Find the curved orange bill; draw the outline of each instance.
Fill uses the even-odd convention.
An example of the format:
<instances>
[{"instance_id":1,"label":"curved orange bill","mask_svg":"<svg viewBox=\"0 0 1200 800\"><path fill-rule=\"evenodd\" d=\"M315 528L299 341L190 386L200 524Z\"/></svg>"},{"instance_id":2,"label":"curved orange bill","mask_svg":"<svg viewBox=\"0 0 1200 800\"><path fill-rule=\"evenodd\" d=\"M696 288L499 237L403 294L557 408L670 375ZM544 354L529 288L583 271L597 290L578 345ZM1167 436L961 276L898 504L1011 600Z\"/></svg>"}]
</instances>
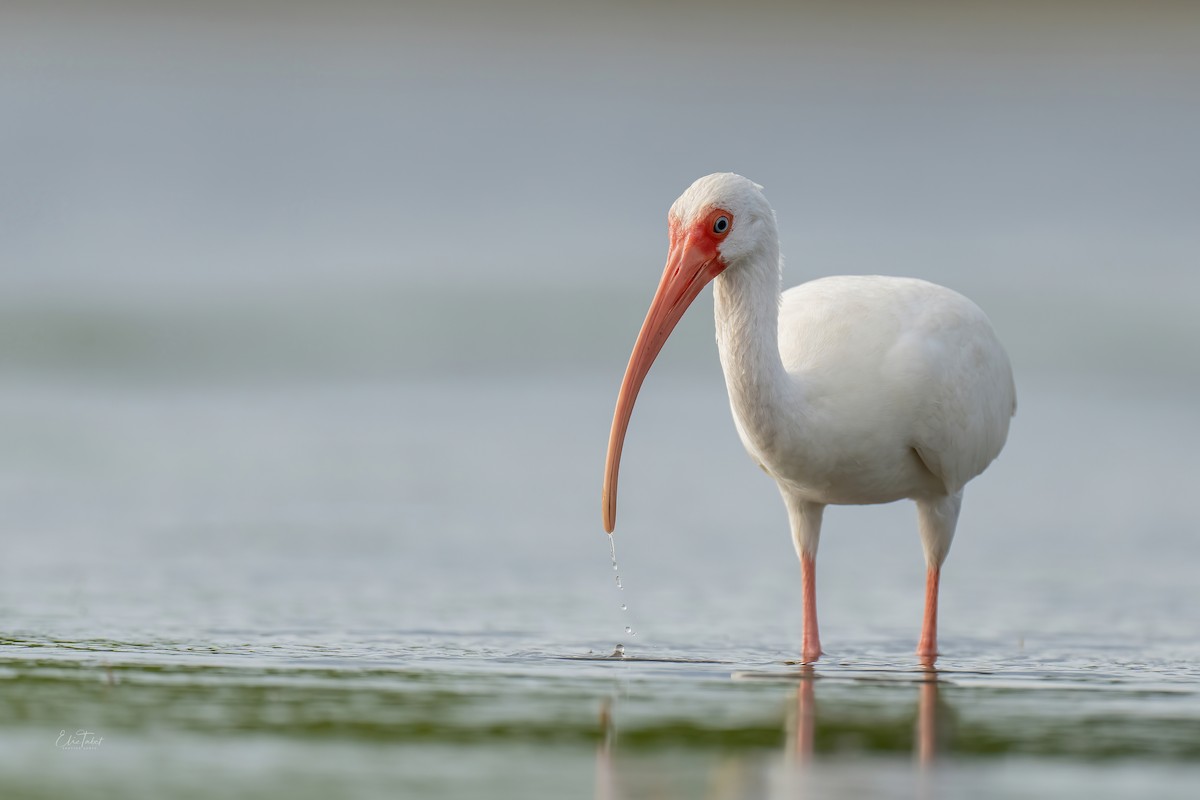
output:
<instances>
[{"instance_id":1,"label":"curved orange bill","mask_svg":"<svg viewBox=\"0 0 1200 800\"><path fill-rule=\"evenodd\" d=\"M718 254L715 243L681 236L677 226L671 227L671 245L663 275L633 349L617 399L607 452L602 503L604 529L611 534L615 526L617 480L623 444L635 401L647 373L678 321L703 288L725 268L725 264Z\"/></svg>"}]
</instances>

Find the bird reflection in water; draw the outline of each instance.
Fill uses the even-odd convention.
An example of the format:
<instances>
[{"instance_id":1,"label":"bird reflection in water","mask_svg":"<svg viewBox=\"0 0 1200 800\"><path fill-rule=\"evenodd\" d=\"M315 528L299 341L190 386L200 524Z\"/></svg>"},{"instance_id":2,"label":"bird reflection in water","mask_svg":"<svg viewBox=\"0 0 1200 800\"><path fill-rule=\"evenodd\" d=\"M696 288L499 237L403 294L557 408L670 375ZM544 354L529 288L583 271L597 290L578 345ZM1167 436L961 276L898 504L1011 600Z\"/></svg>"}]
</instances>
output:
<instances>
[{"instance_id":1,"label":"bird reflection in water","mask_svg":"<svg viewBox=\"0 0 1200 800\"><path fill-rule=\"evenodd\" d=\"M799 673L794 706L794 713L789 721L787 754L798 764L803 765L811 762L814 754L816 709L815 708L815 683L817 679L812 664L803 664Z\"/></svg>"},{"instance_id":2,"label":"bird reflection in water","mask_svg":"<svg viewBox=\"0 0 1200 800\"><path fill-rule=\"evenodd\" d=\"M613 748L616 736L616 732L612 714L613 698L603 698L601 705L599 719L602 738L597 748L594 798L598 800L613 800L618 797L615 786L615 771L613 765Z\"/></svg>"},{"instance_id":3,"label":"bird reflection in water","mask_svg":"<svg viewBox=\"0 0 1200 800\"><path fill-rule=\"evenodd\" d=\"M822 756L847 752L846 740L838 741L838 694L844 694L845 681L836 681L843 689L828 692L823 733L818 705L818 684L823 678L812 665L803 665L794 676L796 682L783 725L785 743L783 753L755 749L734 753L724 752L712 762L705 783L704 797L727 798L750 796L793 797L809 793L807 789L830 788L838 784L839 776L823 769ZM686 778L669 774L653 753L618 754L619 737L615 725L616 700L608 697L601 702L598 720L601 734L596 753L595 796L598 800L613 800L645 794L647 780L654 780L653 795L664 797L694 796L696 772ZM939 694L942 682L938 670L927 664L913 682L887 684L916 687L916 719L912 739L912 753L922 775L929 775L945 747L952 710ZM917 790L920 797L931 793L933 786L922 781ZM679 794L671 793L672 776L679 779ZM853 739L851 747L861 753L862 740ZM877 685L886 681L870 680L863 682ZM882 748L894 753L889 744Z\"/></svg>"},{"instance_id":4,"label":"bird reflection in water","mask_svg":"<svg viewBox=\"0 0 1200 800\"><path fill-rule=\"evenodd\" d=\"M924 767L933 766L943 739L948 710L939 695L939 671L929 663L923 667L920 679L914 740L914 755L917 763ZM795 693L794 713L790 718L788 728L788 754L793 763L801 766L811 763L814 756L817 713L815 684L820 678L815 672L813 666L805 664L801 668Z\"/></svg>"},{"instance_id":5,"label":"bird reflection in water","mask_svg":"<svg viewBox=\"0 0 1200 800\"><path fill-rule=\"evenodd\" d=\"M932 766L937 756L941 737L945 735L944 713L945 707L940 701L938 671L930 664L924 668L924 679L920 682L915 742L917 762L924 767Z\"/></svg>"}]
</instances>

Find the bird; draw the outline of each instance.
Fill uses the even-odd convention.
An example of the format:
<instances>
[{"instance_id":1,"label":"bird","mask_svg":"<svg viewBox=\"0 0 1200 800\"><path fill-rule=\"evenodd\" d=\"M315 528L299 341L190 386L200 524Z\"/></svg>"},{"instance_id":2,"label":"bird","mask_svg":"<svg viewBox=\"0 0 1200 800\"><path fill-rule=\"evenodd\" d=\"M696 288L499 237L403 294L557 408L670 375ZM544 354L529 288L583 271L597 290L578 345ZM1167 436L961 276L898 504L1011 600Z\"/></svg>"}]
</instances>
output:
<instances>
[{"instance_id":1,"label":"bird","mask_svg":"<svg viewBox=\"0 0 1200 800\"><path fill-rule=\"evenodd\" d=\"M965 485L984 471L1003 449L1016 408L1016 389L1010 360L985 313L973 302L954 290L917 278L870 275L831 276L814 279L782 292L782 258L776 217L759 184L734 173L716 173L697 179L671 206L668 215L669 249L665 268L632 351L617 397L607 451L602 500L603 526L610 536L614 529L620 459L634 404L647 373L678 321L707 284L713 283L716 338L735 428L749 455L777 484L787 511L793 543L802 568L802 663L815 663L822 655L816 605L816 560L824 509L829 505L868 505L913 499L926 566L924 612L916 656L926 665L936 662L938 598L941 570L955 534Z\"/></svg>"}]
</instances>

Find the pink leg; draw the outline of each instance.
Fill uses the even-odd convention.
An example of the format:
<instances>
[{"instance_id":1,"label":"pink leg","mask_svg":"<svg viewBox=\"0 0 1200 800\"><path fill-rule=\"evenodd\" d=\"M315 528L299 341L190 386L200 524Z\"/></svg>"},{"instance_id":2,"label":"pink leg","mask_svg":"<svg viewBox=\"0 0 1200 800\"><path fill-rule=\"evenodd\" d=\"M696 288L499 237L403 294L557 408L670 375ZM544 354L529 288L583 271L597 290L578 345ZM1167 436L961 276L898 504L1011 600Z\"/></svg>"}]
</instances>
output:
<instances>
[{"instance_id":1,"label":"pink leg","mask_svg":"<svg viewBox=\"0 0 1200 800\"><path fill-rule=\"evenodd\" d=\"M803 617L802 658L803 663L811 663L817 661L822 654L819 636L816 607L815 572L814 558L810 555L802 555L801 560Z\"/></svg>"},{"instance_id":2,"label":"pink leg","mask_svg":"<svg viewBox=\"0 0 1200 800\"><path fill-rule=\"evenodd\" d=\"M925 664L930 665L937 659L937 626L938 592L940 576L940 567L930 567L927 571L927 579L924 618L922 632L917 651L918 655Z\"/></svg>"}]
</instances>

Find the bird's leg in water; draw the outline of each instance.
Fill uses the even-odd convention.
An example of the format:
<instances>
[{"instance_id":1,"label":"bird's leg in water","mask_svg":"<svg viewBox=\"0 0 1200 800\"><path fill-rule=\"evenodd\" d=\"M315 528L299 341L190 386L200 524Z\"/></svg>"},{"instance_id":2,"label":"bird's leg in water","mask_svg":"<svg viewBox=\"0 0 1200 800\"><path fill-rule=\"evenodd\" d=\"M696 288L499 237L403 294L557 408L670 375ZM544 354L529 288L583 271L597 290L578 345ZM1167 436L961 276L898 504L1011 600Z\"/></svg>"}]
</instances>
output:
<instances>
[{"instance_id":1,"label":"bird's leg in water","mask_svg":"<svg viewBox=\"0 0 1200 800\"><path fill-rule=\"evenodd\" d=\"M927 571L927 579L924 618L922 632L917 651L918 655L923 662L930 664L937 659L937 624L938 592L940 576L940 566L930 566Z\"/></svg>"},{"instance_id":2,"label":"bird's leg in water","mask_svg":"<svg viewBox=\"0 0 1200 800\"><path fill-rule=\"evenodd\" d=\"M933 664L937 657L938 592L941 566L945 559L953 539L962 500L962 490L954 494L936 498L917 500L919 529L924 550L927 573L924 619L917 654L922 663L928 666Z\"/></svg>"},{"instance_id":3,"label":"bird's leg in water","mask_svg":"<svg viewBox=\"0 0 1200 800\"><path fill-rule=\"evenodd\" d=\"M816 606L815 573L815 560L812 555L806 554L801 556L803 620L802 651L802 660L805 664L817 661L822 653L819 636Z\"/></svg>"}]
</instances>

